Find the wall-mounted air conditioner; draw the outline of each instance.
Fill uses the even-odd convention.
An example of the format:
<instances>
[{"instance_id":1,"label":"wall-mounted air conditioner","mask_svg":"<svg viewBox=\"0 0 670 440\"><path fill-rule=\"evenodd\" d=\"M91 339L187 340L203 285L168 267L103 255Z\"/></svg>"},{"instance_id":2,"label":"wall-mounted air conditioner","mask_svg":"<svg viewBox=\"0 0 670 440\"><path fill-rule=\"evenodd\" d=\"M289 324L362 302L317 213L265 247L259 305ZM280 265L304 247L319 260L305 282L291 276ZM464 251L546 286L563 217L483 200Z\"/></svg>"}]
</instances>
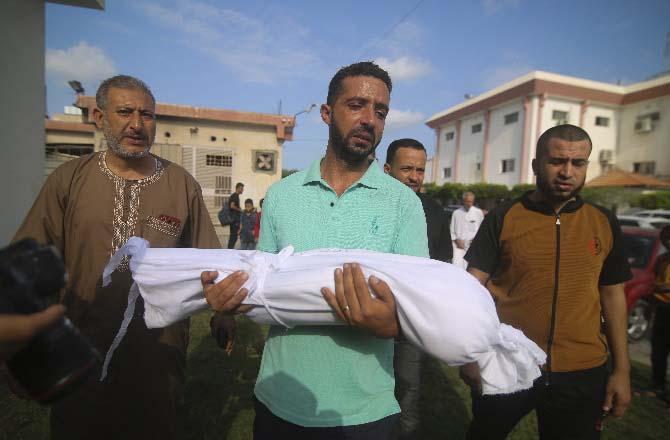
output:
<instances>
[{"instance_id":1,"label":"wall-mounted air conditioner","mask_svg":"<svg viewBox=\"0 0 670 440\"><path fill-rule=\"evenodd\" d=\"M599 162L605 164L612 162L613 158L613 150L605 149L606 150L601 150L599 153Z\"/></svg>"},{"instance_id":2,"label":"wall-mounted air conditioner","mask_svg":"<svg viewBox=\"0 0 670 440\"><path fill-rule=\"evenodd\" d=\"M651 132L653 129L653 123L651 118L647 117L648 118L639 119L635 124L635 132L640 133L644 133Z\"/></svg>"}]
</instances>

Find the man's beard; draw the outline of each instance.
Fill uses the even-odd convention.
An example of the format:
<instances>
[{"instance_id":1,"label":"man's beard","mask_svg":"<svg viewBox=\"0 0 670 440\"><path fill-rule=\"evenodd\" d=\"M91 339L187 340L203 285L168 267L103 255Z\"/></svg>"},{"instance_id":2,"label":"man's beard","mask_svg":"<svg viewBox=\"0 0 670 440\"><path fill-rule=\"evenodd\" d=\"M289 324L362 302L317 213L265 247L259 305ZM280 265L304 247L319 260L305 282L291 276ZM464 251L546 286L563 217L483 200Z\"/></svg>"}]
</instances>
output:
<instances>
[{"instance_id":1,"label":"man's beard","mask_svg":"<svg viewBox=\"0 0 670 440\"><path fill-rule=\"evenodd\" d=\"M370 128L361 127L351 130L345 137L342 133L333 117L329 130L329 137L330 143L336 156L340 157L348 163L357 164L368 160L369 156L374 153L379 141L376 142L374 129ZM353 143L351 139L354 135L364 133L373 139L368 147L361 146Z\"/></svg>"},{"instance_id":2,"label":"man's beard","mask_svg":"<svg viewBox=\"0 0 670 440\"><path fill-rule=\"evenodd\" d=\"M583 181L571 191L568 195L564 195L557 193L550 183L546 180L542 174L537 174L536 179L538 188L550 202L565 202L575 197L579 194L585 183L585 181Z\"/></svg>"},{"instance_id":3,"label":"man's beard","mask_svg":"<svg viewBox=\"0 0 670 440\"><path fill-rule=\"evenodd\" d=\"M126 159L140 159L149 155L151 145L148 145L148 138L147 141L147 146L141 151L135 152L127 151L123 146L121 142L123 135L117 137L112 133L106 120L103 123L102 131L108 147L116 156Z\"/></svg>"}]
</instances>

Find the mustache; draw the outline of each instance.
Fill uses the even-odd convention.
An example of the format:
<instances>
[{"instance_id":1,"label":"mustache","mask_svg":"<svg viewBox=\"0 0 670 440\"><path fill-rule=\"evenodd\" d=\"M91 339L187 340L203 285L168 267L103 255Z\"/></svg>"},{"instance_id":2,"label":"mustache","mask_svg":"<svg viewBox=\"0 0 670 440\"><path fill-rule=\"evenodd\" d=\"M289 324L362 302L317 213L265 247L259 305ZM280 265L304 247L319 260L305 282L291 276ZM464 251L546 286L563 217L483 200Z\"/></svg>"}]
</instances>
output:
<instances>
[{"instance_id":1,"label":"mustache","mask_svg":"<svg viewBox=\"0 0 670 440\"><path fill-rule=\"evenodd\" d=\"M370 127L359 127L355 129L354 129L350 132L349 137L352 137L357 136L362 134L365 135L370 138L374 141L375 139L375 135L374 130Z\"/></svg>"}]
</instances>

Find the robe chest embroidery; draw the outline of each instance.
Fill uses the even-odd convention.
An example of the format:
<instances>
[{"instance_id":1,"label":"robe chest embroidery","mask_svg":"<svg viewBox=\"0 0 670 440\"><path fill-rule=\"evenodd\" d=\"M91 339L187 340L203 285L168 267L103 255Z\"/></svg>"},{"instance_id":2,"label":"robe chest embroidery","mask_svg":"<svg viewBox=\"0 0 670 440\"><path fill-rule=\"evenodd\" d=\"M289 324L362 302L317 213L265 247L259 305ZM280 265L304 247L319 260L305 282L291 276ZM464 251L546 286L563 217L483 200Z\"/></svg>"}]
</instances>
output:
<instances>
[{"instance_id":1,"label":"robe chest embroidery","mask_svg":"<svg viewBox=\"0 0 670 440\"><path fill-rule=\"evenodd\" d=\"M107 151L103 151L99 156L98 164L102 172L114 183L115 191L113 214L113 233L111 253L110 256L114 254L134 233L138 218L140 201L140 195L143 188L156 182L162 176L164 169L160 161L154 157L156 164L155 171L152 175L140 180L127 180L116 175L106 166L106 155ZM125 256L117 271L126 271L129 269L128 262L128 258Z\"/></svg>"},{"instance_id":2,"label":"robe chest embroidery","mask_svg":"<svg viewBox=\"0 0 670 440\"><path fill-rule=\"evenodd\" d=\"M147 226L153 229L173 237L178 238L180 233L181 225L181 221L177 218L165 215L160 215L157 217L151 215L147 217L146 222Z\"/></svg>"}]
</instances>

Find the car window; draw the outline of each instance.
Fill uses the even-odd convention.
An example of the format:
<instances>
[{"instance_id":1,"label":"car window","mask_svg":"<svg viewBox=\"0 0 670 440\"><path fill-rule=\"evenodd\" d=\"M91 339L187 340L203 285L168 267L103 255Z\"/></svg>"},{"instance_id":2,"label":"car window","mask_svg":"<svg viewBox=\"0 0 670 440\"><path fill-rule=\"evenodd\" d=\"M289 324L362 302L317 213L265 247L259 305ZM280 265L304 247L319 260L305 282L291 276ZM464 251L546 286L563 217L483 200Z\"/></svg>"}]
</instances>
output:
<instances>
[{"instance_id":1,"label":"car window","mask_svg":"<svg viewBox=\"0 0 670 440\"><path fill-rule=\"evenodd\" d=\"M635 220L627 219L619 219L619 224L622 226L639 226L639 222Z\"/></svg>"},{"instance_id":2,"label":"car window","mask_svg":"<svg viewBox=\"0 0 670 440\"><path fill-rule=\"evenodd\" d=\"M648 237L631 235L624 233L623 236L623 243L626 256L631 267L636 268L645 268L647 265L652 254L655 238L653 237Z\"/></svg>"},{"instance_id":3,"label":"car window","mask_svg":"<svg viewBox=\"0 0 670 440\"><path fill-rule=\"evenodd\" d=\"M667 221L653 221L649 223L655 228L660 229L669 224Z\"/></svg>"}]
</instances>

